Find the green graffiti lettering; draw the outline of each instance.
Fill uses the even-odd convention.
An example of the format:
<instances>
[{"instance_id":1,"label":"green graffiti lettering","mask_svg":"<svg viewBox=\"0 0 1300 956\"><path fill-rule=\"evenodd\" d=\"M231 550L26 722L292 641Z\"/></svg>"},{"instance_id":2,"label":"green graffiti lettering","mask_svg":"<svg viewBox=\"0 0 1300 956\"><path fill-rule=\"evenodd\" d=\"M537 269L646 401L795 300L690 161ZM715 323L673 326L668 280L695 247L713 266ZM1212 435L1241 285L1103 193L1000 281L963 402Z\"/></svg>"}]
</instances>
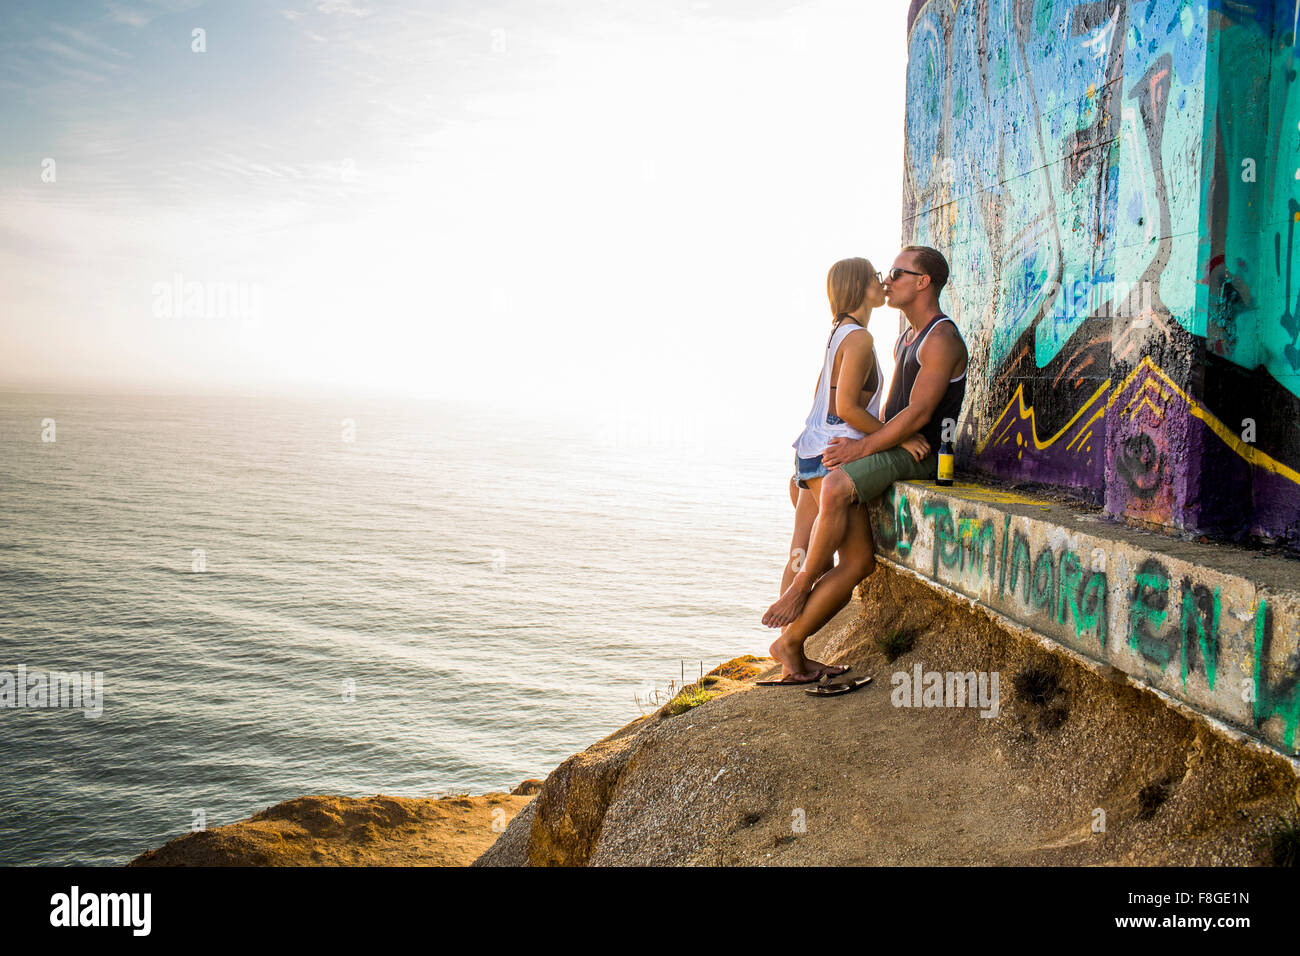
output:
<instances>
[{"instance_id":1,"label":"green graffiti lettering","mask_svg":"<svg viewBox=\"0 0 1300 956\"><path fill-rule=\"evenodd\" d=\"M901 555L906 556L910 554L911 542L915 536L916 526L912 514L908 497L900 492L898 503L898 550Z\"/></svg>"},{"instance_id":2,"label":"green graffiti lettering","mask_svg":"<svg viewBox=\"0 0 1300 956\"><path fill-rule=\"evenodd\" d=\"M1163 566L1153 559L1147 559L1140 567L1134 577L1134 586L1130 607L1130 624L1129 643L1131 648L1162 668L1168 664L1172 651L1170 644L1160 638L1157 632L1164 625L1167 615L1169 577Z\"/></svg>"},{"instance_id":3,"label":"green graffiti lettering","mask_svg":"<svg viewBox=\"0 0 1300 956\"><path fill-rule=\"evenodd\" d=\"M928 500L923 507L923 515L927 517L935 516L934 527L935 546L932 561L932 575L937 579L938 564L941 558L945 567L952 568L957 562L960 548L950 510L945 503Z\"/></svg>"},{"instance_id":4,"label":"green graffiti lettering","mask_svg":"<svg viewBox=\"0 0 1300 956\"><path fill-rule=\"evenodd\" d=\"M1264 673L1270 650L1272 635L1272 617L1265 598L1261 596L1256 610L1254 660L1254 720L1257 728L1274 715L1280 716L1283 721L1283 742L1289 749L1294 747L1297 724L1300 720L1300 676L1293 672L1273 685L1268 682Z\"/></svg>"},{"instance_id":5,"label":"green graffiti lettering","mask_svg":"<svg viewBox=\"0 0 1300 956\"><path fill-rule=\"evenodd\" d=\"M999 598L1004 594L1004 587L1006 572L1006 555L1009 537L1009 528L1011 517L1009 514L1004 517L1004 533L1002 538L1001 557L999 564Z\"/></svg>"},{"instance_id":6,"label":"green graffiti lettering","mask_svg":"<svg viewBox=\"0 0 1300 956\"><path fill-rule=\"evenodd\" d=\"M1189 667L1188 661L1194 646L1189 647L1189 630L1194 623L1196 634L1196 643L1199 647L1201 659L1206 672L1208 688L1213 691L1215 685L1218 651L1220 608L1220 589L1216 586L1211 596L1208 588L1199 585L1193 586L1189 580L1184 579L1181 619L1182 681L1185 689ZM1210 602L1208 634L1205 624L1205 602Z\"/></svg>"},{"instance_id":7,"label":"green graffiti lettering","mask_svg":"<svg viewBox=\"0 0 1300 956\"><path fill-rule=\"evenodd\" d=\"M1055 565L1050 551L1044 549L1035 560L1033 570L1033 604L1036 609L1048 608L1050 618L1053 612L1054 594L1054 582L1056 575Z\"/></svg>"},{"instance_id":8,"label":"green graffiti lettering","mask_svg":"<svg viewBox=\"0 0 1300 956\"><path fill-rule=\"evenodd\" d=\"M991 524L977 517L964 515L959 518L959 535L962 543L960 549L960 564L964 571L969 555L969 564L976 573L977 580L982 577L985 557L985 542L987 542L987 555L991 576L996 562L995 555L995 533Z\"/></svg>"},{"instance_id":9,"label":"green graffiti lettering","mask_svg":"<svg viewBox=\"0 0 1300 956\"><path fill-rule=\"evenodd\" d=\"M1103 572L1093 572L1084 590L1080 604L1079 625L1076 631L1076 637L1080 631L1096 628L1102 649L1105 650L1107 639L1107 617L1105 603L1107 588L1107 578Z\"/></svg>"},{"instance_id":10,"label":"green graffiti lettering","mask_svg":"<svg viewBox=\"0 0 1300 956\"><path fill-rule=\"evenodd\" d=\"M1025 605L1030 603L1030 575L1029 571L1030 557L1029 541L1020 531L1016 531L1014 543L1012 547L1010 587L1013 594L1016 589L1019 572L1023 568L1025 572L1024 579L1023 598Z\"/></svg>"},{"instance_id":11,"label":"green graffiti lettering","mask_svg":"<svg viewBox=\"0 0 1300 956\"><path fill-rule=\"evenodd\" d=\"M1081 613L1078 601L1078 596L1083 577L1082 566L1077 556L1067 549L1061 556L1057 602L1058 609L1057 624L1064 624L1067 605L1073 617L1076 637L1081 633Z\"/></svg>"}]
</instances>

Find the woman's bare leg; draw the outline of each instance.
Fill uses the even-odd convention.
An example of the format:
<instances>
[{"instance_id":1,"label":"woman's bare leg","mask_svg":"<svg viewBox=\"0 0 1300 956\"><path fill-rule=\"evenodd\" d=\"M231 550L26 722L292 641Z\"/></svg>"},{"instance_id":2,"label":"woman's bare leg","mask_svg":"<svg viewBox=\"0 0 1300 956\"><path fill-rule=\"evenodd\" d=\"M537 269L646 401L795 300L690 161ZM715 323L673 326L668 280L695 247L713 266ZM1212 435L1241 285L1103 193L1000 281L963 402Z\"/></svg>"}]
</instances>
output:
<instances>
[{"instance_id":1,"label":"woman's bare leg","mask_svg":"<svg viewBox=\"0 0 1300 956\"><path fill-rule=\"evenodd\" d=\"M817 518L821 479L807 479L808 489L799 489L796 503L795 524L787 560L784 566L780 592L785 593L795 575L802 569ZM817 680L822 672L820 664L806 660L801 654L797 667L792 669L783 658L781 678L793 677L799 679ZM792 478L792 489L797 487Z\"/></svg>"},{"instance_id":2,"label":"woman's bare leg","mask_svg":"<svg viewBox=\"0 0 1300 956\"><path fill-rule=\"evenodd\" d=\"M817 580L802 610L796 619L784 628L781 636L770 648L771 655L783 663L783 673L806 673L812 666L803 653L804 642L846 605L856 585L875 571L874 547L865 505L855 505L848 509L846 534L839 550L839 563Z\"/></svg>"},{"instance_id":3,"label":"woman's bare leg","mask_svg":"<svg viewBox=\"0 0 1300 956\"><path fill-rule=\"evenodd\" d=\"M813 526L817 516L820 479L811 479L809 483L810 489L798 489L798 497L795 508L795 522L787 561L784 567L781 586L781 594L787 589L794 576L803 565L811 538Z\"/></svg>"},{"instance_id":4,"label":"woman's bare leg","mask_svg":"<svg viewBox=\"0 0 1300 956\"><path fill-rule=\"evenodd\" d=\"M817 518L822 478L807 479L808 489L800 489L798 502L796 506L796 521L790 549L790 557L785 566L780 591L785 592L794 576L803 566ZM847 667L840 665L830 665L805 657L802 673L814 672L836 676L845 672ZM783 677L792 674L783 662Z\"/></svg>"}]
</instances>

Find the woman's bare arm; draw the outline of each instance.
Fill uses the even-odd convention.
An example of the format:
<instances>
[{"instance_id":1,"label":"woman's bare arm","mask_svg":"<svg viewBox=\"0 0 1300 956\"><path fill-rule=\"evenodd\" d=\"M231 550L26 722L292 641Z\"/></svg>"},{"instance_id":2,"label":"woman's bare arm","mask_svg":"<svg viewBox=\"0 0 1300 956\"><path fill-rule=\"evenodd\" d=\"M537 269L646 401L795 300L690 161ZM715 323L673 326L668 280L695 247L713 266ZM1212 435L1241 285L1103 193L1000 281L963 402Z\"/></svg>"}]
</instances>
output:
<instances>
[{"instance_id":1,"label":"woman's bare arm","mask_svg":"<svg viewBox=\"0 0 1300 956\"><path fill-rule=\"evenodd\" d=\"M861 387L870 372L873 359L873 340L870 332L863 329L861 335L850 334L845 337L841 346L841 364L835 390L834 408L837 416L864 434L874 433L882 427L883 423L865 410L865 402L861 402L861 397L864 393Z\"/></svg>"}]
</instances>

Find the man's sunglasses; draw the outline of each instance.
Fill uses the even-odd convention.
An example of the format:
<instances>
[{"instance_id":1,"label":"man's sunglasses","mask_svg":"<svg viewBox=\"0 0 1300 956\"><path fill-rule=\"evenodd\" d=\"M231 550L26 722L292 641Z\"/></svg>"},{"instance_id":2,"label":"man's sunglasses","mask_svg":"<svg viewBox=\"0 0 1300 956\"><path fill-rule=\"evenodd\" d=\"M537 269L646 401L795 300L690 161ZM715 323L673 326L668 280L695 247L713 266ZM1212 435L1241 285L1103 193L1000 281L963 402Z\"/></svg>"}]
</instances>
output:
<instances>
[{"instance_id":1,"label":"man's sunglasses","mask_svg":"<svg viewBox=\"0 0 1300 956\"><path fill-rule=\"evenodd\" d=\"M918 275L916 276L926 275L926 273L903 269L899 267L895 267L886 274L876 272L877 280L883 283L886 277L891 281L897 281L903 274Z\"/></svg>"}]
</instances>

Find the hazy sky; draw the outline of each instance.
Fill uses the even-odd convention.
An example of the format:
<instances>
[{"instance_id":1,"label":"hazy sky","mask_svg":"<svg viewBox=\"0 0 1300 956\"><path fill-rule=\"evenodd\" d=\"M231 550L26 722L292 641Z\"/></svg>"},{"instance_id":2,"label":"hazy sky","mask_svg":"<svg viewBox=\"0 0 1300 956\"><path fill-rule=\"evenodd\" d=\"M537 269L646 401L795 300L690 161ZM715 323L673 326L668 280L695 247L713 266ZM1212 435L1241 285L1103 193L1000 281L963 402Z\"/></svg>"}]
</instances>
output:
<instances>
[{"instance_id":1,"label":"hazy sky","mask_svg":"<svg viewBox=\"0 0 1300 956\"><path fill-rule=\"evenodd\" d=\"M0 385L247 390L318 385L372 388L511 406L697 407L739 427L776 420L793 438L808 408L829 321L824 274L835 259L863 254L885 269L899 245L906 2L679 2L390 2L358 0L311 2L4 2L0 32ZM898 313L882 308L872 324L886 360Z\"/></svg>"}]
</instances>

